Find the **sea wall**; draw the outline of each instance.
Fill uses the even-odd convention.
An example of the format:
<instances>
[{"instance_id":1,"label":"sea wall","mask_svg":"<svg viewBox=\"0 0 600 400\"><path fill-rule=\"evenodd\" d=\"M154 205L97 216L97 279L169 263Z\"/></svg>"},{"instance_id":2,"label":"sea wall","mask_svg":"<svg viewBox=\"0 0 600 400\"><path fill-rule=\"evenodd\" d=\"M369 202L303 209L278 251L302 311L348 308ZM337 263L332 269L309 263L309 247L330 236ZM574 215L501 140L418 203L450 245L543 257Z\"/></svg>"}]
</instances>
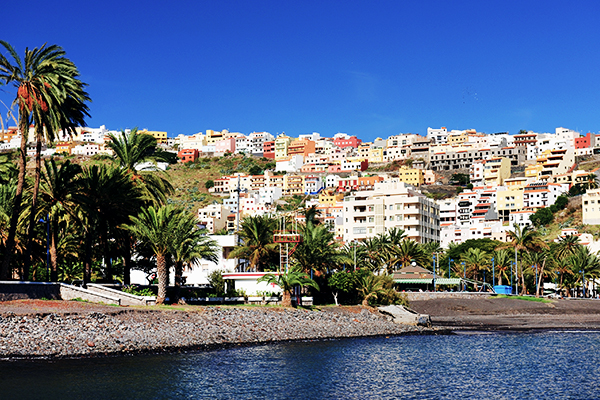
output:
<instances>
[{"instance_id":1,"label":"sea wall","mask_svg":"<svg viewBox=\"0 0 600 400\"><path fill-rule=\"evenodd\" d=\"M0 281L0 301L4 301L28 299L61 299L60 294L60 287L57 283L45 282L31 282L9 281Z\"/></svg>"},{"instance_id":2,"label":"sea wall","mask_svg":"<svg viewBox=\"0 0 600 400\"><path fill-rule=\"evenodd\" d=\"M295 340L307 340L385 335L397 335L431 330L423 327L397 325L376 311L360 308L350 310L340 307L332 307L322 311L312 311L301 309L263 308L241 308L199 307L193 311L166 311L135 309L117 310L113 312L29 314L24 315L7 312L0 314L0 358L78 357L91 355L165 351L181 349L201 349L214 346L260 343Z\"/></svg>"},{"instance_id":3,"label":"sea wall","mask_svg":"<svg viewBox=\"0 0 600 400\"><path fill-rule=\"evenodd\" d=\"M416 301L427 300L442 299L446 298L451 299L482 299L490 297L493 294L482 292L405 292L402 294L406 294L409 301Z\"/></svg>"}]
</instances>

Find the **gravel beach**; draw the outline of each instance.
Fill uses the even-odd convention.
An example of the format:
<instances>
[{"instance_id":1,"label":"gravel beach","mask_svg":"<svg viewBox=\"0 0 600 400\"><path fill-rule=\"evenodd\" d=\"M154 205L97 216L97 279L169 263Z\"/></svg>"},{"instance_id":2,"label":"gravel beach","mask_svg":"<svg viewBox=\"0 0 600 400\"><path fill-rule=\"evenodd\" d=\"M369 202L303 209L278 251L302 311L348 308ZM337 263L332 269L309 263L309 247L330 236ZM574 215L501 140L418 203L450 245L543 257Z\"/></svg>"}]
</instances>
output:
<instances>
[{"instance_id":1,"label":"gravel beach","mask_svg":"<svg viewBox=\"0 0 600 400\"><path fill-rule=\"evenodd\" d=\"M309 340L432 332L432 329L393 323L373 309L358 307L325 307L313 310L295 309L286 309L278 307L211 307L189 306L178 309L148 309L133 307L114 307L69 301L47 301L21 300L0 303L0 359L79 357L146 352L175 351L179 349L200 349L209 347L297 340Z\"/></svg>"}]
</instances>

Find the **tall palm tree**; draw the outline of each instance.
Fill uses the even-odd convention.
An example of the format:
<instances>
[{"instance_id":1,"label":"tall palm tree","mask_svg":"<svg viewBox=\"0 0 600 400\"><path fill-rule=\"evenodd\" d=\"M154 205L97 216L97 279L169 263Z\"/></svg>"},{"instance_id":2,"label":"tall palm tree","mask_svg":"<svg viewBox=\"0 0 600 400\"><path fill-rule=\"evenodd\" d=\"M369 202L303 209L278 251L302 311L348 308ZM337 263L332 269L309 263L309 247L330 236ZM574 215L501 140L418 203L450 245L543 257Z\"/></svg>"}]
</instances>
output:
<instances>
[{"instance_id":1,"label":"tall palm tree","mask_svg":"<svg viewBox=\"0 0 600 400\"><path fill-rule=\"evenodd\" d=\"M564 237L559 237L558 243L556 245L554 249L554 254L556 258L565 258L570 256L578 251L581 246L579 242L579 237L575 235L568 235Z\"/></svg>"},{"instance_id":2,"label":"tall palm tree","mask_svg":"<svg viewBox=\"0 0 600 400\"><path fill-rule=\"evenodd\" d=\"M171 243L172 247L172 258L175 264L175 294L174 302L178 302L182 278L184 264L191 266L201 259L205 259L217 263L219 258L218 256L219 248L214 240L203 234L196 224L196 218L191 214L183 210L174 231Z\"/></svg>"},{"instance_id":3,"label":"tall palm tree","mask_svg":"<svg viewBox=\"0 0 600 400\"><path fill-rule=\"evenodd\" d=\"M549 249L543 249L542 251L532 252L526 253L525 259L531 267L532 275L537 276L537 281L535 282L536 288L536 297L539 297L541 289L543 295L543 277L551 274L551 272L546 269L548 262L551 257L551 253Z\"/></svg>"},{"instance_id":4,"label":"tall palm tree","mask_svg":"<svg viewBox=\"0 0 600 400\"><path fill-rule=\"evenodd\" d=\"M73 196L73 200L79 204L83 211L79 216L84 219L82 223L86 236L85 242L86 254L85 261L86 267L84 271L85 281L90 278L91 270L91 253L95 238L99 236L103 251L106 269L105 276L108 281L112 281L111 246L111 234L117 229L130 223L130 218L139 208L141 196L137 189L133 184L131 177L127 172L109 165L94 165L83 168L78 192Z\"/></svg>"},{"instance_id":5,"label":"tall palm tree","mask_svg":"<svg viewBox=\"0 0 600 400\"><path fill-rule=\"evenodd\" d=\"M166 201L166 196L174 190L168 179L156 174L157 170L154 164L159 161L167 161L164 156L156 151L157 141L153 136L142 133L138 133L138 129L134 128L128 133L121 131L120 135L108 134L110 140L107 144L107 147L113 150L115 159L121 168L127 170L132 176L134 181L141 186L147 200L152 201L155 205L162 204ZM141 163L149 162L151 165L141 169Z\"/></svg>"},{"instance_id":6,"label":"tall palm tree","mask_svg":"<svg viewBox=\"0 0 600 400\"><path fill-rule=\"evenodd\" d=\"M233 251L229 254L228 258L242 258L248 260L250 270L257 271L262 271L273 261L276 256L277 243L273 243L273 237L277 225L277 221L271 217L266 215L262 216L248 216L241 222L239 235L241 239L242 243L235 247Z\"/></svg>"},{"instance_id":7,"label":"tall palm tree","mask_svg":"<svg viewBox=\"0 0 600 400\"><path fill-rule=\"evenodd\" d=\"M486 270L490 262L490 258L487 252L478 248L469 248L466 252L461 255L461 261L465 263L467 275L474 279L474 280L478 280L480 271Z\"/></svg>"},{"instance_id":8,"label":"tall palm tree","mask_svg":"<svg viewBox=\"0 0 600 400\"><path fill-rule=\"evenodd\" d=\"M431 261L423 248L420 244L411 239L403 239L399 246L398 246L393 249L394 259L394 264L400 263L403 268L409 265L413 260L417 264L422 266L427 264Z\"/></svg>"},{"instance_id":9,"label":"tall palm tree","mask_svg":"<svg viewBox=\"0 0 600 400\"><path fill-rule=\"evenodd\" d=\"M19 115L19 127L21 134L21 142L15 206L13 210L7 241L7 246L0 273L0 279L6 279L10 277L11 260L17 223L20 212L26 173L26 149L30 123L34 124L37 141L36 176L32 201L32 210L30 224L30 239L32 236L41 166L41 139L45 133L50 137L60 129L71 129L83 123L83 119L87 114L88 108L85 102L90 100L84 89L85 85L78 79L79 73L74 63L65 57L65 52L61 47L54 45L25 50L25 57L21 59L11 45L4 41L0 41L1 45L7 50L15 63L10 62L4 55L0 54L0 79L8 84L12 83L17 89L17 95L14 101L18 105Z\"/></svg>"},{"instance_id":10,"label":"tall palm tree","mask_svg":"<svg viewBox=\"0 0 600 400\"><path fill-rule=\"evenodd\" d=\"M335 269L343 263L349 263L353 262L341 252L340 247L334 239L334 233L330 232L327 225L322 225L315 226L310 223L302 227L302 234L303 240L297 247L292 256L295 263L302 272L309 273L313 269L319 277L324 274L329 270Z\"/></svg>"},{"instance_id":11,"label":"tall palm tree","mask_svg":"<svg viewBox=\"0 0 600 400\"><path fill-rule=\"evenodd\" d=\"M182 215L181 210L172 205L164 205L157 208L151 206L146 209L142 209L138 215L131 217L132 221L127 227L136 237L151 249L155 255L157 264L158 288L157 304L163 304L166 298L168 281L168 273L167 258L172 252L172 239L175 234Z\"/></svg>"},{"instance_id":12,"label":"tall palm tree","mask_svg":"<svg viewBox=\"0 0 600 400\"><path fill-rule=\"evenodd\" d=\"M58 264L57 251L59 240L59 221L66 216L75 206L74 196L77 190L82 169L78 164L72 164L68 159L59 167L54 159L49 160L45 160L45 172L42 177L42 182L40 196L42 201L39 213L49 219L50 227L50 249L51 281L58 281ZM26 270L25 276L28 276L28 271Z\"/></svg>"},{"instance_id":13,"label":"tall palm tree","mask_svg":"<svg viewBox=\"0 0 600 400\"><path fill-rule=\"evenodd\" d=\"M497 285L503 285L503 278L509 281L510 271L512 264L512 257L508 249L504 249L502 250L498 250L493 253L495 273L496 273L498 281Z\"/></svg>"},{"instance_id":14,"label":"tall palm tree","mask_svg":"<svg viewBox=\"0 0 600 400\"><path fill-rule=\"evenodd\" d=\"M527 225L523 228L515 223L513 230L506 231L509 239L511 241L497 247L496 250L512 248L514 249L515 264L517 265L517 269L519 268L518 259L518 253L523 251L527 252L540 250L549 247L546 243L540 239L538 231L530 225ZM524 270L521 262L520 274L521 272L521 284L522 286L521 293L525 293L526 289L524 275Z\"/></svg>"},{"instance_id":15,"label":"tall palm tree","mask_svg":"<svg viewBox=\"0 0 600 400\"><path fill-rule=\"evenodd\" d=\"M571 265L571 269L577 283L581 282L582 287L584 284L583 279L585 274L586 281L590 279L597 279L600 275L600 258L596 255L591 253L588 247L582 246L569 258Z\"/></svg>"}]
</instances>

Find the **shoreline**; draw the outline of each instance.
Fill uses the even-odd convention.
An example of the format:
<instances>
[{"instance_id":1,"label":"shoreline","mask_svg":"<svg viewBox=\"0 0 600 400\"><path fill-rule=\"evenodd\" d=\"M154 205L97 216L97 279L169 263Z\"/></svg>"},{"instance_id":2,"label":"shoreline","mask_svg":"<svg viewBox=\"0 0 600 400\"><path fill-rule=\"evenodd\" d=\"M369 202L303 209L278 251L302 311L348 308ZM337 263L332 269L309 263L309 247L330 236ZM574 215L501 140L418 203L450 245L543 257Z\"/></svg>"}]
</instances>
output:
<instances>
[{"instance_id":1,"label":"shoreline","mask_svg":"<svg viewBox=\"0 0 600 400\"><path fill-rule=\"evenodd\" d=\"M3 361L18 360L46 360L68 358L81 358L153 353L161 353L209 350L213 349L287 342L417 334L443 333L444 329L429 328L396 324L375 310L361 307L325 307L315 310L271 308L211 307L194 306L179 310L145 309L85 305L83 310L63 310L59 312L30 308L30 312L25 312L26 306L18 313L9 311L0 304L0 357Z\"/></svg>"}]
</instances>

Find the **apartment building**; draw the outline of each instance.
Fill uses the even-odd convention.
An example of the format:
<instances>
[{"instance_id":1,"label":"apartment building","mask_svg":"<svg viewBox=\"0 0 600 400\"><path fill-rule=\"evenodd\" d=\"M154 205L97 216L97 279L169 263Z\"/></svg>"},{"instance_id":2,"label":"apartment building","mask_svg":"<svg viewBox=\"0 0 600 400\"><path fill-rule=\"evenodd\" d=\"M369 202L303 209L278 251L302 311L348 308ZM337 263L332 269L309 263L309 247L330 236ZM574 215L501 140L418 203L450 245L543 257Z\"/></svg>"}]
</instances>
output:
<instances>
[{"instance_id":1,"label":"apartment building","mask_svg":"<svg viewBox=\"0 0 600 400\"><path fill-rule=\"evenodd\" d=\"M230 207L220 204L212 204L197 210L197 217L200 229L206 229L211 235L225 228L227 221L227 217L231 212Z\"/></svg>"},{"instance_id":2,"label":"apartment building","mask_svg":"<svg viewBox=\"0 0 600 400\"><path fill-rule=\"evenodd\" d=\"M275 140L275 160L279 160L288 156L288 148L290 144L294 139L284 134L280 134Z\"/></svg>"},{"instance_id":3,"label":"apartment building","mask_svg":"<svg viewBox=\"0 0 600 400\"><path fill-rule=\"evenodd\" d=\"M470 148L462 150L452 151L453 150L432 152L429 158L430 169L434 171L450 170L462 168L469 169L477 160L488 160L493 158L504 157L509 159L512 167L523 163L526 154L526 150L515 147L486 147L484 148Z\"/></svg>"},{"instance_id":4,"label":"apartment building","mask_svg":"<svg viewBox=\"0 0 600 400\"><path fill-rule=\"evenodd\" d=\"M582 220L583 224L594 225L600 225L600 189L589 189L582 197Z\"/></svg>"},{"instance_id":5,"label":"apartment building","mask_svg":"<svg viewBox=\"0 0 600 400\"><path fill-rule=\"evenodd\" d=\"M264 150L265 148L264 143L272 141L274 145L274 136L267 132L252 132L248 137L247 142L248 140L248 152L253 155L261 157L264 156Z\"/></svg>"},{"instance_id":6,"label":"apartment building","mask_svg":"<svg viewBox=\"0 0 600 400\"><path fill-rule=\"evenodd\" d=\"M538 182L534 182L527 185L523 190L523 207L526 209L535 209L548 207L553 204L560 195L568 191L568 185L564 185L552 183L548 183L547 181L542 181Z\"/></svg>"},{"instance_id":7,"label":"apartment building","mask_svg":"<svg viewBox=\"0 0 600 400\"><path fill-rule=\"evenodd\" d=\"M397 182L393 184L383 184L378 187L385 189L379 189L357 192L344 198L343 205L344 209L343 224L343 240L347 242L355 240L363 240L370 237L387 232L391 228L403 229L409 238L419 243L425 243L439 240L439 205L401 182Z\"/></svg>"},{"instance_id":8,"label":"apartment building","mask_svg":"<svg viewBox=\"0 0 600 400\"><path fill-rule=\"evenodd\" d=\"M422 169L412 168L404 165L399 168L398 175L398 180L410 185L417 187L423 185L425 181L424 177L424 173Z\"/></svg>"}]
</instances>

